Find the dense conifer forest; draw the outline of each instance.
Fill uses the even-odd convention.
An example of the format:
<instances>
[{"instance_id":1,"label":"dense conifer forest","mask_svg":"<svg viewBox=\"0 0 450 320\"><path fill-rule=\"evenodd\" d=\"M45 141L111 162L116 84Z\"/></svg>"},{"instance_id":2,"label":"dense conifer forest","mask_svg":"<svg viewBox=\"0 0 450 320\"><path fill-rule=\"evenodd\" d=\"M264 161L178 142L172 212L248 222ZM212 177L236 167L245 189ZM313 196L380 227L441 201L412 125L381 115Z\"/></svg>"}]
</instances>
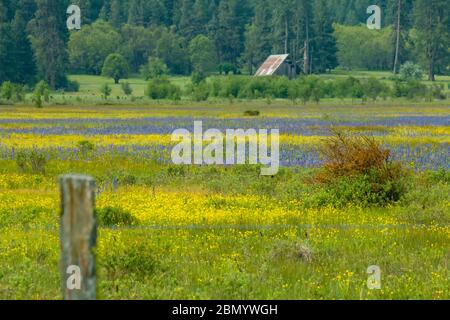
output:
<instances>
[{"instance_id":1,"label":"dense conifer forest","mask_svg":"<svg viewBox=\"0 0 450 320\"><path fill-rule=\"evenodd\" d=\"M0 82L29 83L44 79L52 88L67 87L67 73L100 75L107 55L115 53L124 57L132 73L139 73L151 58L165 63L171 74L189 75L196 69L204 72L253 73L269 54L289 53L303 74L324 73L339 66L346 69L385 70L398 71L400 65L408 61L420 64L431 81L438 74L449 74L449 47L450 31L448 2L444 0L313 0L72 0L0 0ZM66 26L67 9L70 4L76 4L81 8L82 30L69 31ZM377 4L381 9L381 30L369 30L366 25L368 5Z\"/></svg>"}]
</instances>

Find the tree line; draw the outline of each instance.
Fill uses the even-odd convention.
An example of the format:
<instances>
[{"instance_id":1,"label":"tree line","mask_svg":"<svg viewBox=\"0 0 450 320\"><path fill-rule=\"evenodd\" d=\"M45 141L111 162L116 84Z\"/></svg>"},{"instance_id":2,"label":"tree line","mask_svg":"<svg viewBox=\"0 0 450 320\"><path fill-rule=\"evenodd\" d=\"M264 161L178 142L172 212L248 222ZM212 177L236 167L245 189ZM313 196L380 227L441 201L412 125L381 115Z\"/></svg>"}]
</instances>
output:
<instances>
[{"instance_id":1,"label":"tree line","mask_svg":"<svg viewBox=\"0 0 450 320\"><path fill-rule=\"evenodd\" d=\"M171 74L209 73L219 71L225 73L253 73L269 54L289 53L298 66L298 71L307 74L327 72L339 66L349 69L357 68L399 71L401 65L408 61L419 63L427 72L429 80L434 80L436 74L449 73L450 56L449 52L450 34L449 6L445 0L204 0L0 0L0 82L29 83L44 79L53 89L71 87L66 73L101 74L108 56L114 54L123 57L130 73L145 72L145 68L156 59L162 60ZM365 24L368 17L366 9L373 1L382 8L382 30L368 30ZM68 4L79 4L82 14L82 27L80 31L68 31L66 25Z\"/></svg>"}]
</instances>

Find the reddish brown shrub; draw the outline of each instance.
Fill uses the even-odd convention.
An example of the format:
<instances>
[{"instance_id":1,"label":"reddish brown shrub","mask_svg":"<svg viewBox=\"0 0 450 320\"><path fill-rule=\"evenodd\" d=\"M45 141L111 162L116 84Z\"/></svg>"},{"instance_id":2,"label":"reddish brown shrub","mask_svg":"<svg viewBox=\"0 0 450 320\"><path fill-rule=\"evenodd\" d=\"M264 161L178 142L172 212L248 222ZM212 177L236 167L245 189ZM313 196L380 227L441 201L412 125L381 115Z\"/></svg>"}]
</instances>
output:
<instances>
[{"instance_id":1,"label":"reddish brown shrub","mask_svg":"<svg viewBox=\"0 0 450 320\"><path fill-rule=\"evenodd\" d=\"M368 174L377 170L381 183L387 180L396 179L399 175L401 168L400 164L394 163L390 161L390 150L384 149L373 137L363 136L352 136L341 131L332 129L332 136L326 139L320 149L320 152L325 161L324 170L316 177L319 182L328 182L340 177L347 177Z\"/></svg>"}]
</instances>

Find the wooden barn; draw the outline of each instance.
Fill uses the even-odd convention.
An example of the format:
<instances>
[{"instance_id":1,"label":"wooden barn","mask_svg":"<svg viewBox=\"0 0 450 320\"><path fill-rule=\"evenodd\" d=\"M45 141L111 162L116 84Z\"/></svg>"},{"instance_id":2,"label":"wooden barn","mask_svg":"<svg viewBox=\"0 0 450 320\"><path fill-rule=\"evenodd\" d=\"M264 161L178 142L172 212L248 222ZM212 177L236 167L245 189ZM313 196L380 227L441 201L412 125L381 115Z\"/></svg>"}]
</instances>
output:
<instances>
[{"instance_id":1,"label":"wooden barn","mask_svg":"<svg viewBox=\"0 0 450 320\"><path fill-rule=\"evenodd\" d=\"M275 75L280 76L285 76L291 79L295 78L297 75L297 69L295 65L290 58L289 54L283 54L281 55L273 55L269 56L266 60L256 72L255 76L259 77L264 76L271 76Z\"/></svg>"}]
</instances>

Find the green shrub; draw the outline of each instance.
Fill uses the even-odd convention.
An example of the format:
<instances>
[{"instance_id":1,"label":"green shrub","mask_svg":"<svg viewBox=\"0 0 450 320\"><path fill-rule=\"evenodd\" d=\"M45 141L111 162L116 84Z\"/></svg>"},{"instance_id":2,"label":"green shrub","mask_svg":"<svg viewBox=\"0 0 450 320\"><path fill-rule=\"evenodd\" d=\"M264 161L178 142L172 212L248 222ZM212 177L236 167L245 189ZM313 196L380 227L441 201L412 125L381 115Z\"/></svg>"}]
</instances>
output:
<instances>
[{"instance_id":1,"label":"green shrub","mask_svg":"<svg viewBox=\"0 0 450 320\"><path fill-rule=\"evenodd\" d=\"M191 93L190 93L193 100L196 101L206 101L209 97L210 93L210 89L208 84L204 81L197 84L192 84L190 88Z\"/></svg>"},{"instance_id":2,"label":"green shrub","mask_svg":"<svg viewBox=\"0 0 450 320\"><path fill-rule=\"evenodd\" d=\"M370 98L374 101L384 92L388 91L389 89L382 82L375 78L372 77L368 79L363 83L363 87L364 95L369 98Z\"/></svg>"},{"instance_id":3,"label":"green shrub","mask_svg":"<svg viewBox=\"0 0 450 320\"><path fill-rule=\"evenodd\" d=\"M219 78L215 77L211 78L210 79L210 96L215 97L219 97L221 90L221 81Z\"/></svg>"},{"instance_id":4,"label":"green shrub","mask_svg":"<svg viewBox=\"0 0 450 320\"><path fill-rule=\"evenodd\" d=\"M381 170L379 169L371 169L368 173L352 176L344 176L329 182L324 189L312 196L309 202L315 206L321 206L332 205L338 207L344 207L351 203L361 206L385 206L391 203L398 202L406 194L407 188L407 184L404 178L399 176L390 179L386 179L386 174L392 171L394 167L387 166Z\"/></svg>"},{"instance_id":5,"label":"green shrub","mask_svg":"<svg viewBox=\"0 0 450 320\"><path fill-rule=\"evenodd\" d=\"M284 99L288 98L288 94L290 85L290 81L288 78L284 77L275 77L271 79L269 92L264 92L266 97L268 93L274 96L275 98Z\"/></svg>"},{"instance_id":6,"label":"green shrub","mask_svg":"<svg viewBox=\"0 0 450 320\"><path fill-rule=\"evenodd\" d=\"M356 99L360 99L364 98L365 94L363 85L359 79L350 76L350 77L343 79L338 79L331 82L327 83L326 87L327 93L325 93L331 97L337 97L341 99L348 98Z\"/></svg>"},{"instance_id":7,"label":"green shrub","mask_svg":"<svg viewBox=\"0 0 450 320\"><path fill-rule=\"evenodd\" d=\"M398 78L394 83L394 85L391 92L393 98L405 97L407 95L406 91L406 87Z\"/></svg>"},{"instance_id":8,"label":"green shrub","mask_svg":"<svg viewBox=\"0 0 450 320\"><path fill-rule=\"evenodd\" d=\"M133 90L130 85L129 82L122 82L121 85L122 90L125 95L128 96L132 94L133 92Z\"/></svg>"},{"instance_id":9,"label":"green shrub","mask_svg":"<svg viewBox=\"0 0 450 320\"><path fill-rule=\"evenodd\" d=\"M94 151L95 149L95 144L87 140L83 140L78 142L77 145L82 155L85 157L90 153Z\"/></svg>"},{"instance_id":10,"label":"green shrub","mask_svg":"<svg viewBox=\"0 0 450 320\"><path fill-rule=\"evenodd\" d=\"M146 95L150 98L155 100L164 99L178 99L181 95L181 91L179 87L171 83L167 78L163 77L159 77L154 79L149 82L146 91Z\"/></svg>"},{"instance_id":11,"label":"green shrub","mask_svg":"<svg viewBox=\"0 0 450 320\"><path fill-rule=\"evenodd\" d=\"M182 177L186 176L186 167L181 165L170 165L169 167L168 165L167 172L168 176L173 177Z\"/></svg>"},{"instance_id":12,"label":"green shrub","mask_svg":"<svg viewBox=\"0 0 450 320\"><path fill-rule=\"evenodd\" d=\"M0 87L0 98L2 98L8 101L19 102L23 101L25 98L25 90L23 86L19 84L14 84L8 81L2 83Z\"/></svg>"},{"instance_id":13,"label":"green shrub","mask_svg":"<svg viewBox=\"0 0 450 320\"><path fill-rule=\"evenodd\" d=\"M322 84L322 93L323 97L334 98L336 97L335 92L335 85L333 81L329 80L330 81L323 81Z\"/></svg>"},{"instance_id":14,"label":"green shrub","mask_svg":"<svg viewBox=\"0 0 450 320\"><path fill-rule=\"evenodd\" d=\"M35 87L33 100L37 108L42 108L42 100L43 100L48 103L50 99L50 88L48 84L44 81L40 81Z\"/></svg>"},{"instance_id":15,"label":"green shrub","mask_svg":"<svg viewBox=\"0 0 450 320\"><path fill-rule=\"evenodd\" d=\"M423 73L420 67L420 66L417 65L411 62L407 62L401 66L400 71L400 79L403 81L410 81L414 80L419 81L423 78Z\"/></svg>"},{"instance_id":16,"label":"green shrub","mask_svg":"<svg viewBox=\"0 0 450 320\"><path fill-rule=\"evenodd\" d=\"M306 77L302 77L296 80L295 84L297 87L295 92L295 96L299 98L305 105L308 101L312 100L318 103L323 96L323 81L315 76L308 76ZM294 89L291 88L291 100L293 97L292 93Z\"/></svg>"},{"instance_id":17,"label":"green shrub","mask_svg":"<svg viewBox=\"0 0 450 320\"><path fill-rule=\"evenodd\" d=\"M345 79L338 79L333 82L333 95L341 99L345 99L344 98L350 97L350 91L348 87L347 86L347 80Z\"/></svg>"},{"instance_id":18,"label":"green shrub","mask_svg":"<svg viewBox=\"0 0 450 320\"><path fill-rule=\"evenodd\" d=\"M45 173L45 168L47 163L47 159L45 155L45 154L37 152L38 151L33 150L30 155L30 157L31 169L33 173Z\"/></svg>"},{"instance_id":19,"label":"green shrub","mask_svg":"<svg viewBox=\"0 0 450 320\"><path fill-rule=\"evenodd\" d=\"M223 63L219 65L218 68L219 73L222 74L228 75L230 73L236 74L237 73L237 69L233 64L227 63Z\"/></svg>"},{"instance_id":20,"label":"green shrub","mask_svg":"<svg viewBox=\"0 0 450 320\"><path fill-rule=\"evenodd\" d=\"M47 158L45 154L33 149L34 150L28 151L19 151L16 155L16 163L18 167L21 172L29 172L41 174L45 173L45 169L47 162Z\"/></svg>"},{"instance_id":21,"label":"green shrub","mask_svg":"<svg viewBox=\"0 0 450 320\"><path fill-rule=\"evenodd\" d=\"M299 97L299 92L297 84L297 82L293 81L291 81L289 85L288 92L288 97L294 104Z\"/></svg>"},{"instance_id":22,"label":"green shrub","mask_svg":"<svg viewBox=\"0 0 450 320\"><path fill-rule=\"evenodd\" d=\"M268 95L268 94L272 94L271 89L271 87L270 78L266 77L253 77L253 78L249 80L246 84L244 89L245 95L248 98L252 99L256 99L264 97Z\"/></svg>"},{"instance_id":23,"label":"green shrub","mask_svg":"<svg viewBox=\"0 0 450 320\"><path fill-rule=\"evenodd\" d=\"M349 77L346 81L347 81L346 85L348 89L349 95L352 99L363 99L364 97L364 90L360 80L357 79L353 77Z\"/></svg>"},{"instance_id":24,"label":"green shrub","mask_svg":"<svg viewBox=\"0 0 450 320\"><path fill-rule=\"evenodd\" d=\"M19 84L15 84L14 86L13 97L13 101L16 102L21 102L25 100L25 90L24 86L23 86Z\"/></svg>"},{"instance_id":25,"label":"green shrub","mask_svg":"<svg viewBox=\"0 0 450 320\"><path fill-rule=\"evenodd\" d=\"M66 89L68 92L79 92L80 86L79 82L74 80L68 80L67 84Z\"/></svg>"},{"instance_id":26,"label":"green shrub","mask_svg":"<svg viewBox=\"0 0 450 320\"><path fill-rule=\"evenodd\" d=\"M260 111L256 110L248 110L244 112L244 116L255 117L259 116L260 115Z\"/></svg>"},{"instance_id":27,"label":"green shrub","mask_svg":"<svg viewBox=\"0 0 450 320\"><path fill-rule=\"evenodd\" d=\"M304 104L305 104L310 100L312 92L311 93L311 88L306 79L307 78L301 77L303 78L299 78L297 82L297 88L298 99L299 97Z\"/></svg>"},{"instance_id":28,"label":"green shrub","mask_svg":"<svg viewBox=\"0 0 450 320\"><path fill-rule=\"evenodd\" d=\"M431 97L435 99L441 100L445 100L447 97L445 93L444 92L444 86L441 84L434 84L429 88Z\"/></svg>"},{"instance_id":29,"label":"green shrub","mask_svg":"<svg viewBox=\"0 0 450 320\"><path fill-rule=\"evenodd\" d=\"M422 99L427 97L430 99L432 99L433 94L429 88L424 84L416 80L412 80L405 83L398 80L394 83L391 95L396 98L401 97L405 97L408 99L417 99L421 98Z\"/></svg>"},{"instance_id":30,"label":"green shrub","mask_svg":"<svg viewBox=\"0 0 450 320\"><path fill-rule=\"evenodd\" d=\"M26 172L29 166L27 153L23 151L19 151L16 155L16 163L18 167L21 172Z\"/></svg>"},{"instance_id":31,"label":"green shrub","mask_svg":"<svg viewBox=\"0 0 450 320\"><path fill-rule=\"evenodd\" d=\"M191 76L191 81L194 86L198 85L204 82L205 82L206 78L207 78L205 74L202 72L198 71L194 71Z\"/></svg>"},{"instance_id":32,"label":"green shrub","mask_svg":"<svg viewBox=\"0 0 450 320\"><path fill-rule=\"evenodd\" d=\"M238 98L240 95L241 91L245 86L245 84L247 80L243 78L234 76L229 76L231 77L224 78L221 82L221 89L219 95L220 96L224 98Z\"/></svg>"},{"instance_id":33,"label":"green shrub","mask_svg":"<svg viewBox=\"0 0 450 320\"><path fill-rule=\"evenodd\" d=\"M317 77L309 77L308 80L311 90L311 97L314 102L319 103L322 98L323 98L324 94L324 84L322 80Z\"/></svg>"},{"instance_id":34,"label":"green shrub","mask_svg":"<svg viewBox=\"0 0 450 320\"><path fill-rule=\"evenodd\" d=\"M336 130L331 137L325 140L323 146L319 149L325 161L322 171L318 173L315 180L325 186L324 192L317 199L319 204L343 205L347 203L355 203L361 205L378 205L383 206L400 200L407 190L406 172L401 164L390 160L390 151L381 147L373 138L364 136L350 136Z\"/></svg>"},{"instance_id":35,"label":"green shrub","mask_svg":"<svg viewBox=\"0 0 450 320\"><path fill-rule=\"evenodd\" d=\"M410 81L406 84L405 89L406 96L408 99L425 98L429 92L427 86L419 81L415 80L411 80L413 81Z\"/></svg>"},{"instance_id":36,"label":"green shrub","mask_svg":"<svg viewBox=\"0 0 450 320\"><path fill-rule=\"evenodd\" d=\"M127 60L121 55L116 53L111 53L113 54L108 55L104 62L102 72L102 76L109 77L114 79L115 84L119 84L120 79L124 79L128 78L129 68Z\"/></svg>"},{"instance_id":37,"label":"green shrub","mask_svg":"<svg viewBox=\"0 0 450 320\"><path fill-rule=\"evenodd\" d=\"M155 257L150 248L144 244L134 242L124 247L119 247L116 249L106 251L99 260L99 265L101 265L103 269L107 271L109 277L115 278L121 278L125 275L127 276L134 275L141 278L155 273L158 269L159 265L159 261L157 257ZM113 243L111 248L115 248Z\"/></svg>"},{"instance_id":38,"label":"green shrub","mask_svg":"<svg viewBox=\"0 0 450 320\"><path fill-rule=\"evenodd\" d=\"M141 73L145 80L148 81L149 79L153 79L164 76L168 74L169 74L169 70L166 64L162 59L153 57L149 57L148 62L147 64L141 67Z\"/></svg>"},{"instance_id":39,"label":"green shrub","mask_svg":"<svg viewBox=\"0 0 450 320\"><path fill-rule=\"evenodd\" d=\"M111 94L112 90L107 83L106 83L101 86L100 91L102 94L103 99L107 100L107 99Z\"/></svg>"},{"instance_id":40,"label":"green shrub","mask_svg":"<svg viewBox=\"0 0 450 320\"><path fill-rule=\"evenodd\" d=\"M13 94L13 85L10 81L7 81L3 82L0 88L0 97L9 101L10 100L12 100Z\"/></svg>"},{"instance_id":41,"label":"green shrub","mask_svg":"<svg viewBox=\"0 0 450 320\"><path fill-rule=\"evenodd\" d=\"M136 176L131 174L127 174L120 178L119 177L119 181L121 184L131 186L137 184L138 180Z\"/></svg>"},{"instance_id":42,"label":"green shrub","mask_svg":"<svg viewBox=\"0 0 450 320\"><path fill-rule=\"evenodd\" d=\"M117 207L104 207L106 208L96 209L96 213L97 221L99 226L110 227L133 226L138 224L138 220L129 212Z\"/></svg>"}]
</instances>

